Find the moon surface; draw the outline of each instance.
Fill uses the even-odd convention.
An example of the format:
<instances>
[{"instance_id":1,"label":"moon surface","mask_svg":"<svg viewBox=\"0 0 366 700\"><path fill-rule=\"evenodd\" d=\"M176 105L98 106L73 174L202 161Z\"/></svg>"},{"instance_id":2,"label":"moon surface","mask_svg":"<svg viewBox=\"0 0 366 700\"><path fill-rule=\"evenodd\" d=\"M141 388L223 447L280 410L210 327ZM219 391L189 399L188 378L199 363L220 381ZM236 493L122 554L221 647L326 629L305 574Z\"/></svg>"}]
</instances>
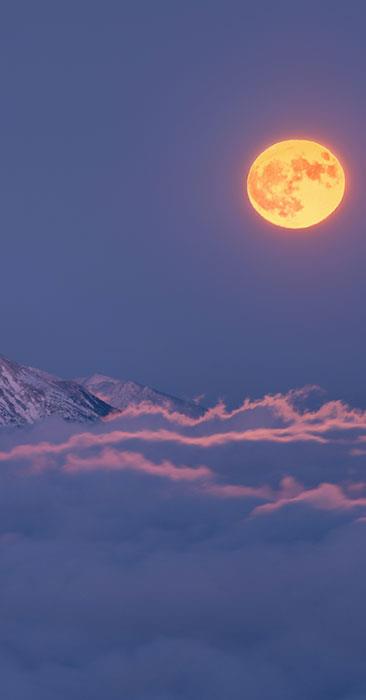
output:
<instances>
[{"instance_id":1,"label":"moon surface","mask_svg":"<svg viewBox=\"0 0 366 700\"><path fill-rule=\"evenodd\" d=\"M292 229L300 229L310 227L327 218L339 205L343 198L345 189L345 174L340 162L328 148L316 142L308 140L285 140L271 146L261 153L252 164L247 179L247 193L250 201L254 208L264 219L280 227Z\"/></svg>"}]
</instances>

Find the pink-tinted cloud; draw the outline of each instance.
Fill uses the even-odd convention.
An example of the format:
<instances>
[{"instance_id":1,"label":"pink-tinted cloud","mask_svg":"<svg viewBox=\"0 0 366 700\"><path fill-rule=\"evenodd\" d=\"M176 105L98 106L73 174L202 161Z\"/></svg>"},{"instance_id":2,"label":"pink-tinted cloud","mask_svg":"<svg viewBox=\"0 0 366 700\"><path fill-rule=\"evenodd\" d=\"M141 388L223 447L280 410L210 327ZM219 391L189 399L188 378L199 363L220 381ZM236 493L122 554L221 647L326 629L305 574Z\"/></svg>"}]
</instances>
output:
<instances>
[{"instance_id":1,"label":"pink-tinted cloud","mask_svg":"<svg viewBox=\"0 0 366 700\"><path fill-rule=\"evenodd\" d=\"M221 421L229 421L236 417L253 412L259 409L269 409L274 411L281 417L286 420L291 420L298 415L296 410L293 405L294 400L300 397L304 398L313 392L318 392L322 393L320 388L316 386L308 386L301 389L293 390L285 394L266 395L260 399L253 400L246 398L240 406L232 410L228 409L224 401L220 401L214 406L210 408L200 417L191 417L184 414L174 412L165 407L154 405L148 402L141 402L140 404L132 405L120 411L116 411L108 415L104 418L104 422L114 422L122 417L151 416L162 416L170 422L186 426L195 426L208 424L217 419Z\"/></svg>"},{"instance_id":2,"label":"pink-tinted cloud","mask_svg":"<svg viewBox=\"0 0 366 700\"><path fill-rule=\"evenodd\" d=\"M209 478L213 475L209 467L201 466L194 468L186 466L176 466L171 461L165 460L158 464L156 464L147 459L140 453L127 451L118 451L114 449L107 448L102 450L99 454L86 457L81 457L74 454L68 455L63 467L64 471L71 473L94 471L98 470L103 471L107 471L111 470L116 471L132 470L153 476L164 477L174 481L195 481Z\"/></svg>"},{"instance_id":3,"label":"pink-tinted cloud","mask_svg":"<svg viewBox=\"0 0 366 700\"><path fill-rule=\"evenodd\" d=\"M326 439L321 436L286 428L270 429L257 429L252 430L219 432L203 436L186 435L175 431L163 429L152 430L144 429L132 431L116 430L105 434L83 433L74 436L63 442L53 444L48 442L44 442L36 444L25 444L17 446L7 451L0 452L0 461L5 461L21 459L29 459L41 455L57 455L72 449L84 449L94 447L117 444L127 441L136 440L145 442L174 443L187 446L193 446L207 448L238 442L274 442L283 443L307 441L325 443Z\"/></svg>"},{"instance_id":4,"label":"pink-tinted cloud","mask_svg":"<svg viewBox=\"0 0 366 700\"><path fill-rule=\"evenodd\" d=\"M170 413L164 409L147 405L132 408L118 415L119 425L114 415L113 421L105 422L101 431L90 430L74 434L60 442L42 441L37 443L21 444L0 452L1 462L24 460L32 463L35 468L45 468L51 464L50 460L69 452L80 452L93 448L99 449L121 445L129 441L205 449L221 448L231 444L252 443L294 444L303 442L324 445L346 440L354 454L363 454L363 443L366 439L366 412L353 409L339 401L328 402L315 411L301 411L296 408L296 402L306 396L306 390L282 395L268 396L256 401L247 400L237 409L229 412L221 402L202 417L195 419Z\"/></svg>"},{"instance_id":5,"label":"pink-tinted cloud","mask_svg":"<svg viewBox=\"0 0 366 700\"><path fill-rule=\"evenodd\" d=\"M281 479L279 489L274 489L268 485L262 485L255 487L248 486L240 484L213 484L205 486L205 491L221 498L253 498L262 499L276 504L282 502L292 500L300 496L303 491L303 486L299 483L291 476L286 476Z\"/></svg>"},{"instance_id":6,"label":"pink-tinted cloud","mask_svg":"<svg viewBox=\"0 0 366 700\"><path fill-rule=\"evenodd\" d=\"M366 507L366 498L350 498L339 485L328 483L321 483L316 488L304 490L299 484L297 492L292 494L279 492L279 497L271 503L267 503L256 507L251 514L256 515L267 514L280 509L289 504L298 504L300 503L307 504L316 509L323 510L348 510L362 507Z\"/></svg>"},{"instance_id":7,"label":"pink-tinted cloud","mask_svg":"<svg viewBox=\"0 0 366 700\"><path fill-rule=\"evenodd\" d=\"M284 395L267 396L257 401L246 400L238 409L229 412L222 402L198 419L171 414L164 409L144 405L130 409L112 420L82 432L75 432L61 441L37 441L15 445L0 452L0 462L20 463L34 474L61 468L66 473L93 471L134 471L174 481L190 482L208 496L224 499L257 499L265 502L254 510L255 514L278 509L287 504L306 502L319 509L350 509L363 505L361 479L357 479L358 486L352 490L345 477L335 486L323 478L316 487L306 489L292 476L282 476L292 472L291 466L281 470L276 480L278 486L259 472L254 472L248 462L248 450L244 450L242 466L238 462L236 478L231 481L226 466L225 448L235 446L234 452L239 454L239 447L253 443L267 445L267 455L273 454L276 445L284 447L306 443L320 455L322 450L331 445L344 446L344 450L363 452L366 439L366 412L351 408L339 401L326 402L317 410L300 410L297 405L307 398L308 389ZM201 461L191 449L186 460L187 448L197 448L206 454ZM131 448L127 443L138 444L138 449ZM295 467L298 460L294 451ZM248 469L252 469L249 479Z\"/></svg>"},{"instance_id":8,"label":"pink-tinted cloud","mask_svg":"<svg viewBox=\"0 0 366 700\"><path fill-rule=\"evenodd\" d=\"M340 401L325 402L319 409L300 411L296 409L296 400L305 398L315 387L309 387L302 390L292 391L285 395L268 395L254 402L247 398L240 407L230 412L222 401L198 419L172 413L163 408L144 404L132 407L107 419L113 422L123 417L162 416L169 426L169 430L156 430L154 436L148 431L140 431L140 439L162 441L171 441L204 447L243 441L252 442L256 441L281 442L285 443L296 442L332 442L335 433L344 433L346 439L351 431L366 431L366 411L352 408ZM266 419L270 416L278 422L278 426L266 426ZM189 433L189 429L200 428L200 436ZM255 427L246 427L246 424L258 423ZM178 425L185 428L184 432L177 429Z\"/></svg>"}]
</instances>

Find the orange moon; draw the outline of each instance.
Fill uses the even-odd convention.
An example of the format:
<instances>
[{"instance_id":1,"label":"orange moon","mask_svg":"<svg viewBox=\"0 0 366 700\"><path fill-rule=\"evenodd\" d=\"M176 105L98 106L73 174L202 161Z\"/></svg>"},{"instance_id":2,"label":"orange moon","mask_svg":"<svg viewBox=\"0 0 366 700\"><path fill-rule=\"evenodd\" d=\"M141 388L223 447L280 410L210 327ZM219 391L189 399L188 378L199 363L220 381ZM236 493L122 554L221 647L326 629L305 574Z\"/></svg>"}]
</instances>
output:
<instances>
[{"instance_id":1,"label":"orange moon","mask_svg":"<svg viewBox=\"0 0 366 700\"><path fill-rule=\"evenodd\" d=\"M266 220L282 228L299 229L310 227L327 218L339 205L343 199L345 188L345 174L340 162L328 148L316 142L308 140L285 140L270 146L257 157L250 168L246 183L248 197L255 210Z\"/></svg>"}]
</instances>

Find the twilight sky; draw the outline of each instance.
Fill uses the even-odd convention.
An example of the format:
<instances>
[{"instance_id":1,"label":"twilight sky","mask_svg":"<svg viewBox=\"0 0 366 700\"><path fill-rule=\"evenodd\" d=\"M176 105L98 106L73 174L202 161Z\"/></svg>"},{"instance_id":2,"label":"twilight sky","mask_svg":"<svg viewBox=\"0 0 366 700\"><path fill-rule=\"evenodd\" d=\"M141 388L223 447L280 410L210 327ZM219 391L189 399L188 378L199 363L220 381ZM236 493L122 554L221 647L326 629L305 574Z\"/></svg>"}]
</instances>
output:
<instances>
[{"instance_id":1,"label":"twilight sky","mask_svg":"<svg viewBox=\"0 0 366 700\"><path fill-rule=\"evenodd\" d=\"M211 400L223 395L229 402L318 382L333 395L357 404L366 404L366 392L362 385L366 331L364 316L366 242L364 189L366 144L365 43L365 3L305 2L167 2L35 2L3 2L0 11L0 225L2 234L0 292L3 355L68 377L98 371L139 381L188 397L203 393ZM340 158L348 173L348 191L341 211L311 231L283 233L258 218L242 196L242 181L255 155L272 142L295 136L324 141Z\"/></svg>"},{"instance_id":2,"label":"twilight sky","mask_svg":"<svg viewBox=\"0 0 366 700\"><path fill-rule=\"evenodd\" d=\"M96 371L137 380L182 396L205 394L208 401L226 398L196 419L145 404L89 425L62 422L55 417L0 434L0 662L4 700L243 700L364 700L366 696L365 635L366 463L366 391L364 387L366 218L365 177L366 147L365 36L366 6L359 1L253 2L225 0L5 1L0 6L0 224L2 236L0 286L1 354L64 376L80 376ZM338 155L347 173L348 192L340 210L322 225L302 232L281 231L260 219L243 196L243 180L255 156L272 142L295 137L318 140ZM295 390L309 383L324 386L328 396L315 387ZM15 387L4 373L4 389Z\"/></svg>"}]
</instances>

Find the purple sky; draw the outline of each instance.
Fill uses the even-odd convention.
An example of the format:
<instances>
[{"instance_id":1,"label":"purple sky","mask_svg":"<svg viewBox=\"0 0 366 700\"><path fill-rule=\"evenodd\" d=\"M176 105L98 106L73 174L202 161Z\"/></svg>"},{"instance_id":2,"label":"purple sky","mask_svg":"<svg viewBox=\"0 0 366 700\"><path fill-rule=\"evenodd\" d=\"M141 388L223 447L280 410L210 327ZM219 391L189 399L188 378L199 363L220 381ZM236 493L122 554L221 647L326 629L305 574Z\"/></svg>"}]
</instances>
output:
<instances>
[{"instance_id":1,"label":"purple sky","mask_svg":"<svg viewBox=\"0 0 366 700\"><path fill-rule=\"evenodd\" d=\"M147 383L169 392L189 396L204 393L209 401L223 395L229 402L310 383L323 385L330 393L363 405L366 399L363 381L366 332L362 301L366 293L365 258L366 253L364 179L366 100L364 86L366 55L364 36L366 11L363 3L305 2L153 2L3 2L0 12L0 207L1 247L0 306L3 354L65 376L77 376L98 371ZM341 210L315 231L286 237L257 217L242 196L242 181L253 158L270 142L295 136L321 140L339 155L348 172L348 192Z\"/></svg>"},{"instance_id":2,"label":"purple sky","mask_svg":"<svg viewBox=\"0 0 366 700\"><path fill-rule=\"evenodd\" d=\"M95 371L143 382L176 395L227 399L196 419L145 406L90 424L71 424L52 418L21 428L0 431L0 642L1 698L14 700L365 700L366 457L365 302L366 3L221 0L5 1L0 6L0 194L1 264L0 287L1 355L65 376L84 376ZM313 231L284 234L258 218L242 195L243 180L255 155L274 141L294 137L318 140L338 154L347 172L347 195L339 212ZM324 386L328 395L316 388L289 392L307 384ZM2 378L8 394L14 387L5 371Z\"/></svg>"}]
</instances>

